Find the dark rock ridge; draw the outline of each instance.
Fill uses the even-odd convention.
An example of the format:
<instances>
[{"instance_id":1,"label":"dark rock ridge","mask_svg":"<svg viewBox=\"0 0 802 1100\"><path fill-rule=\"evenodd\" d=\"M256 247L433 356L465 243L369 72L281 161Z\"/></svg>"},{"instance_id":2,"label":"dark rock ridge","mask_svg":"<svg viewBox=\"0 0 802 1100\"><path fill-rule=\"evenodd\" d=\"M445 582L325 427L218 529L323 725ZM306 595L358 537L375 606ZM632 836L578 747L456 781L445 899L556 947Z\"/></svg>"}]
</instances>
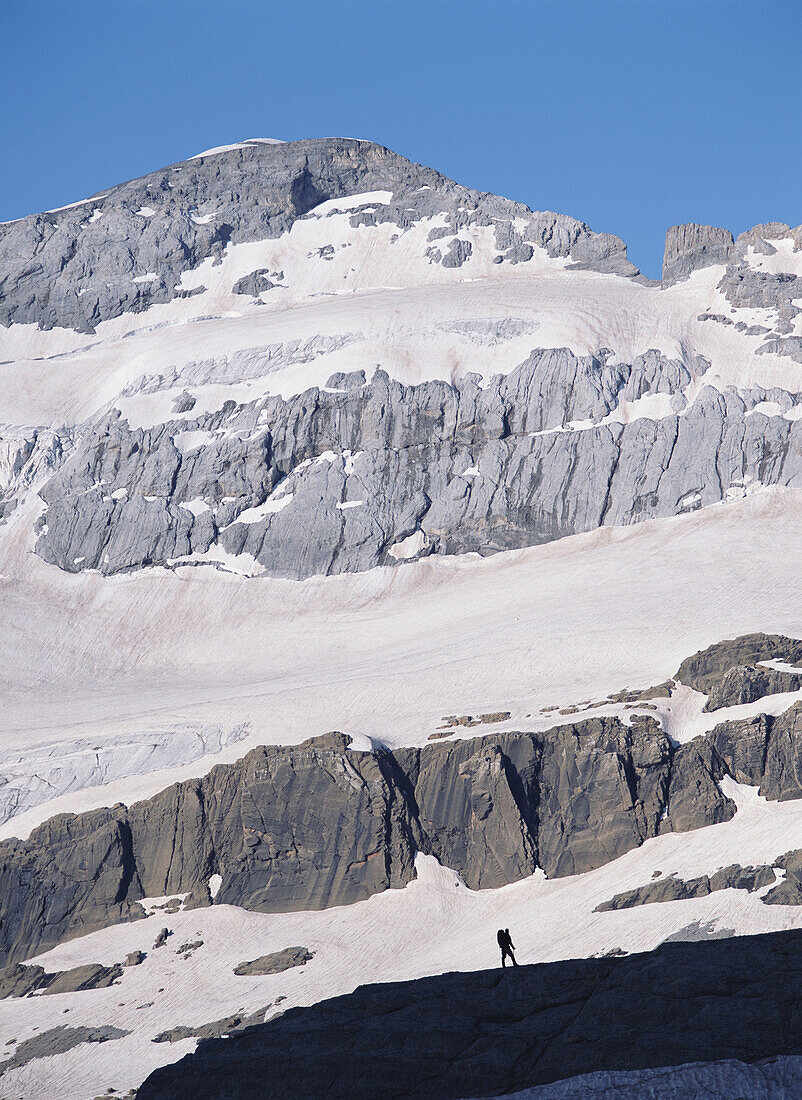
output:
<instances>
[{"instance_id":1,"label":"dark rock ridge","mask_svg":"<svg viewBox=\"0 0 802 1100\"><path fill-rule=\"evenodd\" d=\"M764 714L748 719L719 724L707 736L707 741L718 756L726 761L732 775L738 782L759 785L760 794L769 799L783 801L802 797L802 703L797 703L778 716Z\"/></svg>"},{"instance_id":2,"label":"dark rock ridge","mask_svg":"<svg viewBox=\"0 0 802 1100\"><path fill-rule=\"evenodd\" d=\"M277 974L292 968L304 965L313 958L314 953L303 947L289 947L280 951L274 952L251 961L242 962L235 967L234 974L238 976L247 976Z\"/></svg>"},{"instance_id":3,"label":"dark rock ridge","mask_svg":"<svg viewBox=\"0 0 802 1100\"><path fill-rule=\"evenodd\" d=\"M689 899L706 896L713 892L729 888L746 890L751 893L774 883L776 875L772 866L746 867L734 864L721 869L710 876L704 875L686 881L672 875L629 891L623 892L598 905L594 911L600 912L631 908L646 904Z\"/></svg>"},{"instance_id":4,"label":"dark rock ridge","mask_svg":"<svg viewBox=\"0 0 802 1100\"><path fill-rule=\"evenodd\" d=\"M772 660L781 661L793 666L802 665L802 640L779 635L760 633L751 633L716 643L685 659L674 677L685 685L710 696L717 696L725 692L724 686L730 673L747 666L753 666L756 662ZM718 708L709 706L710 710Z\"/></svg>"},{"instance_id":5,"label":"dark rock ridge","mask_svg":"<svg viewBox=\"0 0 802 1100\"><path fill-rule=\"evenodd\" d=\"M194 1053L151 1074L138 1090L138 1100L172 1100L190 1095L197 1100L303 1100L324 1095L331 1100L372 1100L379 1095L420 1100L460 1100L465 1097L496 1096L600 1070L638 1069L731 1059L749 1063L776 1056L802 1054L802 933L794 931L709 942L663 944L653 952L618 958L576 960L477 973L454 973L413 981L364 986L353 993L306 1008L295 1009L229 1039L201 1042Z\"/></svg>"},{"instance_id":6,"label":"dark rock ridge","mask_svg":"<svg viewBox=\"0 0 802 1100\"><path fill-rule=\"evenodd\" d=\"M576 874L601 865L661 832L688 830L731 818L735 808L717 786L728 765L703 739L677 748L651 718L633 718L631 727L614 718L598 717L543 733L515 733L393 751L354 752L342 734L330 734L296 746L258 747L235 764L217 766L203 778L174 785L145 802L76 815L58 815L33 831L27 841L11 840L0 843L0 962L15 962L88 931L143 915L139 899L188 892L187 907L212 904L207 883L213 874L223 878L213 901L261 911L309 910L350 903L412 880L416 852L434 855L474 889L500 886L531 874L540 865L549 876Z\"/></svg>"},{"instance_id":7,"label":"dark rock ridge","mask_svg":"<svg viewBox=\"0 0 802 1100\"><path fill-rule=\"evenodd\" d=\"M13 964L0 971L0 999L24 996L34 992L40 992L44 995L104 988L116 983L122 975L123 967L130 964L126 963L107 966L100 964L86 964L63 971L48 973L40 965L31 965Z\"/></svg>"},{"instance_id":8,"label":"dark rock ridge","mask_svg":"<svg viewBox=\"0 0 802 1100\"><path fill-rule=\"evenodd\" d=\"M705 706L705 711L711 712L725 707L746 704L773 694L799 691L802 687L802 673L796 673L752 666L738 666L729 670L721 683L711 694Z\"/></svg>"},{"instance_id":9,"label":"dark rock ridge","mask_svg":"<svg viewBox=\"0 0 802 1100\"><path fill-rule=\"evenodd\" d=\"M350 384L332 391L314 388L288 399L273 396L145 429L132 429L115 409L83 434L67 460L39 492L46 504L35 549L45 560L71 572L91 569L110 574L151 565L169 565L219 546L229 555L248 554L269 575L297 579L395 564L423 554L489 553L542 543L596 528L685 513L720 501L750 481L786 486L802 485L802 420L753 413L738 391L703 387L689 409L656 419L598 423L621 403L656 393L674 394L679 411L686 402L681 390L708 369L703 359L686 365L649 351L630 364L611 364L607 352L579 358L565 348L534 351L517 369L480 387L472 375L452 384L436 380L408 387L378 369L366 384L360 371ZM419 541L410 551L403 543L412 535Z\"/></svg>"},{"instance_id":10,"label":"dark rock ridge","mask_svg":"<svg viewBox=\"0 0 802 1100\"><path fill-rule=\"evenodd\" d=\"M99 322L130 312L138 312L186 293L177 289L183 273L207 259L219 260L228 245L274 238L290 230L294 222L324 201L377 190L392 191L391 203L352 216L352 226L388 221L403 229L422 218L445 213L449 216L452 236L467 225L494 226L500 262L527 262L537 244L554 256L571 257L577 265L637 277L638 271L626 258L626 248L617 236L592 232L584 223L555 213L533 213L524 205L467 189L372 142L327 137L274 145L256 144L182 162L118 186L65 209L37 214L0 227L0 324L35 323L44 329L59 326L92 333ZM465 244L453 243L438 262L457 267L464 261ZM238 284L236 293L264 290L259 270L252 283ZM156 278L135 283L134 278L154 274Z\"/></svg>"},{"instance_id":11,"label":"dark rock ridge","mask_svg":"<svg viewBox=\"0 0 802 1100\"><path fill-rule=\"evenodd\" d=\"M763 901L767 904L794 905L802 905L802 850L794 850L775 860L775 865L785 870L785 878L764 896Z\"/></svg>"}]
</instances>

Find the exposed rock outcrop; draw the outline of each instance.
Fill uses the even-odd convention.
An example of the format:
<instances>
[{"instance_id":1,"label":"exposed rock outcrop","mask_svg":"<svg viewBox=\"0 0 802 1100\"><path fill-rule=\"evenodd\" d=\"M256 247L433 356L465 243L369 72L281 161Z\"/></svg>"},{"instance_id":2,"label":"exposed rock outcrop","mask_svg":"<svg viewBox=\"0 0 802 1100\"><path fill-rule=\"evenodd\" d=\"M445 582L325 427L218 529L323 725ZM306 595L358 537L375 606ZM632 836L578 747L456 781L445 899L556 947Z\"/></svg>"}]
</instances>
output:
<instances>
[{"instance_id":1,"label":"exposed rock outcrop","mask_svg":"<svg viewBox=\"0 0 802 1100\"><path fill-rule=\"evenodd\" d=\"M802 665L802 640L781 635L772 635L761 633L751 633L716 643L683 660L675 676L682 684L709 695L720 691L729 673L735 669L754 666L756 662L773 660L786 662L791 665Z\"/></svg>"},{"instance_id":2,"label":"exposed rock outcrop","mask_svg":"<svg viewBox=\"0 0 802 1100\"><path fill-rule=\"evenodd\" d=\"M765 895L762 900L767 904L792 905L802 905L802 850L794 850L775 860L777 866L785 870L785 878Z\"/></svg>"},{"instance_id":3,"label":"exposed rock outcrop","mask_svg":"<svg viewBox=\"0 0 802 1100\"><path fill-rule=\"evenodd\" d=\"M106 574L215 556L248 563L247 570L295 579L396 564L427 554L489 553L541 543L595 528L684 513L720 501L749 481L772 485L798 485L802 480L802 420L751 414L737 391L703 387L684 414L601 423L620 403L665 393L675 395L708 369L701 359L687 366L649 352L630 363L611 363L607 354L579 357L565 349L535 350L518 368L479 387L474 377L406 386L378 369L369 381L333 391L315 388L288 399L274 396L136 430L114 409L84 434L71 456L39 491L47 507L39 523L38 554L67 571L98 570ZM419 541L411 552L404 548L411 536Z\"/></svg>"},{"instance_id":4,"label":"exposed rock outcrop","mask_svg":"<svg viewBox=\"0 0 802 1100\"><path fill-rule=\"evenodd\" d=\"M122 967L127 964L115 964L111 966L104 966L100 964L88 964L53 973L46 972L42 966L14 964L0 971L0 999L25 996L31 993L41 991L42 995L66 993L103 988L116 983L122 975Z\"/></svg>"},{"instance_id":5,"label":"exposed rock outcrop","mask_svg":"<svg viewBox=\"0 0 802 1100\"><path fill-rule=\"evenodd\" d=\"M17 1044L11 1057L0 1063L0 1077L12 1070L18 1069L40 1058L47 1058L62 1054L85 1043L101 1043L125 1037L131 1032L110 1025L69 1027L61 1025L32 1036Z\"/></svg>"},{"instance_id":6,"label":"exposed rock outcrop","mask_svg":"<svg viewBox=\"0 0 802 1100\"><path fill-rule=\"evenodd\" d=\"M688 277L695 270L715 264L727 263L734 241L733 235L728 229L691 223L672 226L667 230L662 273L662 282L665 287Z\"/></svg>"},{"instance_id":7,"label":"exposed rock outcrop","mask_svg":"<svg viewBox=\"0 0 802 1100\"><path fill-rule=\"evenodd\" d=\"M182 274L206 260L219 260L229 245L279 237L323 201L379 190L389 191L389 202L353 215L352 225L374 225L383 220L405 229L413 222L435 214L447 216L452 237L467 225L495 227L501 249L510 249L509 258L524 259L525 245L544 247L550 255L571 257L585 266L636 277L637 269L627 261L625 244L610 234L597 234L575 219L547 212L534 214L521 204L473 191L369 141L327 138L276 144L250 143L209 156L194 158L112 188L64 209L38 214L0 226L0 324L34 323L45 329L60 326L90 333L102 321L193 293L181 289ZM470 243L453 240L445 250L444 265L459 266L470 252ZM265 275L256 270L236 292L257 293L269 288L257 281Z\"/></svg>"},{"instance_id":8,"label":"exposed rock outcrop","mask_svg":"<svg viewBox=\"0 0 802 1100\"><path fill-rule=\"evenodd\" d=\"M122 808L92 811L78 815L57 815L38 827L25 842L13 839L0 843L0 962L17 961L69 939L115 923L144 917L144 910L133 902L133 898L144 896L138 881L130 828Z\"/></svg>"},{"instance_id":9,"label":"exposed rock outcrop","mask_svg":"<svg viewBox=\"0 0 802 1100\"><path fill-rule=\"evenodd\" d=\"M706 896L713 892L728 888L745 890L751 893L773 883L776 877L772 866L746 867L735 864L721 869L710 876L705 875L689 880L684 880L674 876L669 876L629 891L618 894L597 906L595 911L599 912L630 908L645 904L689 899Z\"/></svg>"},{"instance_id":10,"label":"exposed rock outcrop","mask_svg":"<svg viewBox=\"0 0 802 1100\"><path fill-rule=\"evenodd\" d=\"M304 965L312 959L314 954L304 947L289 947L280 951L274 952L251 961L246 961L239 964L234 968L234 974L238 976L251 976L276 974L292 968Z\"/></svg>"},{"instance_id":11,"label":"exposed rock outcrop","mask_svg":"<svg viewBox=\"0 0 802 1100\"><path fill-rule=\"evenodd\" d=\"M777 717L765 713L749 719L720 724L708 734L708 740L720 758L725 760L734 778L740 782L759 785L761 795L769 799L782 801L802 797L802 703L797 703Z\"/></svg>"},{"instance_id":12,"label":"exposed rock outcrop","mask_svg":"<svg viewBox=\"0 0 802 1100\"><path fill-rule=\"evenodd\" d=\"M349 751L349 738L334 733L297 745L256 748L236 764L216 766L207 776L172 786L145 802L75 816L59 815L34 831L28 840L0 843L0 958L12 963L85 931L145 914L138 900L187 893L186 906L211 905L208 883L213 874L222 879L213 901L273 912L347 904L412 880L416 852L429 853L460 873L470 888L494 887L520 879L540 866L552 877L593 869L661 832L686 830L728 819L735 809L717 786L727 767L704 741L676 747L652 719L635 717L629 727L616 718L595 718L544 733L515 733L402 750Z\"/></svg>"},{"instance_id":13,"label":"exposed rock outcrop","mask_svg":"<svg viewBox=\"0 0 802 1100\"><path fill-rule=\"evenodd\" d=\"M746 666L738 666L729 670L719 685L713 689L704 709L709 712L726 707L750 703L769 695L787 692L795 692L802 689L802 673L795 673L762 667Z\"/></svg>"}]
</instances>

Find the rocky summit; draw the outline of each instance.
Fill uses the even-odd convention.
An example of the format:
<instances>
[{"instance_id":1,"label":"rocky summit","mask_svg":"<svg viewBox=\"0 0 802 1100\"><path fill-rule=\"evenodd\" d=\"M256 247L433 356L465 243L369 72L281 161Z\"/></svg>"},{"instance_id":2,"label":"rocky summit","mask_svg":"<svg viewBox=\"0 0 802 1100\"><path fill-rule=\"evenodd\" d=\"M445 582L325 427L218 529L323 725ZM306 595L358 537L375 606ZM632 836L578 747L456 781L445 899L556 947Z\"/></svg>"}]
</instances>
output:
<instances>
[{"instance_id":1,"label":"rocky summit","mask_svg":"<svg viewBox=\"0 0 802 1100\"><path fill-rule=\"evenodd\" d=\"M252 139L210 150L67 206L0 225L0 660L0 1075L3 1095L92 1097L508 1097L797 1095L802 1083L794 1002L802 889L802 230L774 221L741 233L696 223L668 228L661 282L641 275L620 239L575 219L474 190L369 141L328 138L288 142ZM516 962L502 972L497 931L508 928Z\"/></svg>"}]
</instances>

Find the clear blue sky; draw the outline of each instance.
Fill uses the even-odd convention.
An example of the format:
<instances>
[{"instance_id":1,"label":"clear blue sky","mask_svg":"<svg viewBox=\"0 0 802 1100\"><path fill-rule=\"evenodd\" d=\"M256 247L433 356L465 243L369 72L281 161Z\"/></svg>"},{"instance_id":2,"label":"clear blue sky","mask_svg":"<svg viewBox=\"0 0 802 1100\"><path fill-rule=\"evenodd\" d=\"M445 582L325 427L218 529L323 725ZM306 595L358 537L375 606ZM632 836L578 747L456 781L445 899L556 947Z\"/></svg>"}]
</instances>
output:
<instances>
[{"instance_id":1,"label":"clear blue sky","mask_svg":"<svg viewBox=\"0 0 802 1100\"><path fill-rule=\"evenodd\" d=\"M577 217L626 240L632 260L650 275L659 274L665 228L674 222L697 221L727 226L737 232L766 219L802 223L802 3L798 0L321 0L216 0L46 0L2 0L0 57L2 160L0 164L0 221L63 204L213 146L253 136L291 139L335 134L373 139L468 185Z\"/></svg>"}]
</instances>

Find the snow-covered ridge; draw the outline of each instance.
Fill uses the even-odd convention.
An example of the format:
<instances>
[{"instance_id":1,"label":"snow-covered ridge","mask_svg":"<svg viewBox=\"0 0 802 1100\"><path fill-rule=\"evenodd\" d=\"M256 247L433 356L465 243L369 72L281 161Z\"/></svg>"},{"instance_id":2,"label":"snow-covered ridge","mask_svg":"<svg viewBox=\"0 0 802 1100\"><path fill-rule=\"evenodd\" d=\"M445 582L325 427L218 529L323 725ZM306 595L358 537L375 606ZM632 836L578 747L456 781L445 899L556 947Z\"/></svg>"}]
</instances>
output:
<instances>
[{"instance_id":1,"label":"snow-covered ridge","mask_svg":"<svg viewBox=\"0 0 802 1100\"><path fill-rule=\"evenodd\" d=\"M252 138L236 143L218 146L208 149L187 159L195 160L245 148L256 145L278 145L285 144L284 140L271 138Z\"/></svg>"}]
</instances>

